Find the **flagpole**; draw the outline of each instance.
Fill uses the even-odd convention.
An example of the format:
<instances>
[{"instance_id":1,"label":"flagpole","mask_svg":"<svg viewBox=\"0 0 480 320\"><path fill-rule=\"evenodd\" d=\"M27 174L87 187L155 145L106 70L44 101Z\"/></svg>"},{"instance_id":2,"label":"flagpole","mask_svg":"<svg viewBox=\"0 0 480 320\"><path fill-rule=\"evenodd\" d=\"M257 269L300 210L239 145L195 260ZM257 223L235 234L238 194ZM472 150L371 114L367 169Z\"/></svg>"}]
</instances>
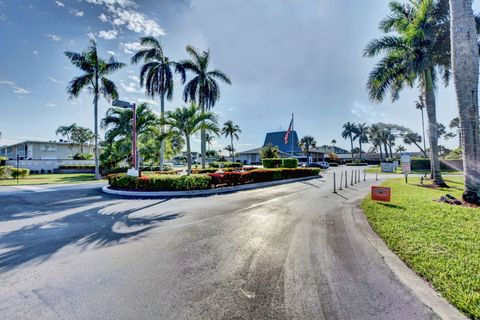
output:
<instances>
[{"instance_id":1,"label":"flagpole","mask_svg":"<svg viewBox=\"0 0 480 320\"><path fill-rule=\"evenodd\" d=\"M294 155L293 157L294 145L294 115L292 112L292 133L291 150L291 156L293 159Z\"/></svg>"}]
</instances>

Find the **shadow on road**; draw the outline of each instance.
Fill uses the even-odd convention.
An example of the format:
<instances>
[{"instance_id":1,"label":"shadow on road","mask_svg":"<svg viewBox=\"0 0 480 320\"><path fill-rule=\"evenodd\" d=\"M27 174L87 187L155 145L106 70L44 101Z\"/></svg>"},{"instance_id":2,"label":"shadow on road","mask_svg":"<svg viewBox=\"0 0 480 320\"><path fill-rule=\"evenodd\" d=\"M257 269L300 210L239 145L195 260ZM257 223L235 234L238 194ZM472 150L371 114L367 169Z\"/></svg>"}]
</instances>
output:
<instances>
[{"instance_id":1,"label":"shadow on road","mask_svg":"<svg viewBox=\"0 0 480 320\"><path fill-rule=\"evenodd\" d=\"M177 213L165 213L154 215L134 215L139 211L148 209L168 200L160 200L141 207L126 209L121 209L121 203L115 203L102 201L98 206L90 206L82 211L78 211L56 219L29 225L13 231L0 234L0 249L7 252L0 253L0 271L8 271L27 263L40 263L46 261L54 254L66 246L71 245L79 246L85 249L90 246L97 248L119 244L128 241L137 240L147 232L162 222L174 219L181 215ZM85 205L84 200L74 201L74 205L80 208ZM64 210L72 206L68 204L60 209ZM45 212L39 212L38 215L45 215ZM94 203L90 198L90 203ZM50 208L48 213L52 213Z\"/></svg>"}]
</instances>

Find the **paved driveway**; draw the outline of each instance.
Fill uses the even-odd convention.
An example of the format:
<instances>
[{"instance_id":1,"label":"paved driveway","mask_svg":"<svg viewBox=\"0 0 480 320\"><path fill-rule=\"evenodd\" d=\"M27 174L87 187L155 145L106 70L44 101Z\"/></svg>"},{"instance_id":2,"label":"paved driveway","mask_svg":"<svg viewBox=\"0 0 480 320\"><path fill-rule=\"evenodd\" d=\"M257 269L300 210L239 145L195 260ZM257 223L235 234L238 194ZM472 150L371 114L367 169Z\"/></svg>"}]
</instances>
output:
<instances>
[{"instance_id":1,"label":"paved driveway","mask_svg":"<svg viewBox=\"0 0 480 320\"><path fill-rule=\"evenodd\" d=\"M358 212L352 211L355 201L364 196L370 182L357 185L339 195L332 194L331 173L321 179L225 195L191 199L124 199L103 194L96 189L89 188L52 190L30 190L0 195L0 313L2 319L400 319L431 319L437 317L399 282L367 239Z\"/></svg>"}]
</instances>

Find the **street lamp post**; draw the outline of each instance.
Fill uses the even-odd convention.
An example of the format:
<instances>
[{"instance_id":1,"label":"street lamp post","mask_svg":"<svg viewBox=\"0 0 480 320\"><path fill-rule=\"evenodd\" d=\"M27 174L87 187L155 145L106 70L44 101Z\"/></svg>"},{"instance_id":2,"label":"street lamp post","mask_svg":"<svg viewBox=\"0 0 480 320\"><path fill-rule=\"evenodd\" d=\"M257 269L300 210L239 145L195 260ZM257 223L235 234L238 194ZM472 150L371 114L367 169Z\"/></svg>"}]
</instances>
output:
<instances>
[{"instance_id":1,"label":"street lamp post","mask_svg":"<svg viewBox=\"0 0 480 320\"><path fill-rule=\"evenodd\" d=\"M136 104L120 100L115 100L112 102L112 106L116 107L125 108L131 108L132 110L133 115L132 124L132 161L133 167L138 173L139 167L138 161L137 146L137 135L136 124L137 120L136 111Z\"/></svg>"}]
</instances>

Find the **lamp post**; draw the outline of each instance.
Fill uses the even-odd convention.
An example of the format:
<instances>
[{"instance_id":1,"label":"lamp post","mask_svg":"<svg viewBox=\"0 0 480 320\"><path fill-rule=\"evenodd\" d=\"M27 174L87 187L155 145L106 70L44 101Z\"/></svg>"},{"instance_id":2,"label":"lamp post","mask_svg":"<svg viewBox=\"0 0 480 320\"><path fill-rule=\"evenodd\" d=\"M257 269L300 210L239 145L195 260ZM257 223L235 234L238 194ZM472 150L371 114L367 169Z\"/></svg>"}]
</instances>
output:
<instances>
[{"instance_id":1,"label":"lamp post","mask_svg":"<svg viewBox=\"0 0 480 320\"><path fill-rule=\"evenodd\" d=\"M112 102L112 106L117 107L128 109L128 108L132 109L133 116L132 123L132 160L133 168L138 171L139 168L138 163L137 145L136 118L136 104L120 100L115 100Z\"/></svg>"}]
</instances>

